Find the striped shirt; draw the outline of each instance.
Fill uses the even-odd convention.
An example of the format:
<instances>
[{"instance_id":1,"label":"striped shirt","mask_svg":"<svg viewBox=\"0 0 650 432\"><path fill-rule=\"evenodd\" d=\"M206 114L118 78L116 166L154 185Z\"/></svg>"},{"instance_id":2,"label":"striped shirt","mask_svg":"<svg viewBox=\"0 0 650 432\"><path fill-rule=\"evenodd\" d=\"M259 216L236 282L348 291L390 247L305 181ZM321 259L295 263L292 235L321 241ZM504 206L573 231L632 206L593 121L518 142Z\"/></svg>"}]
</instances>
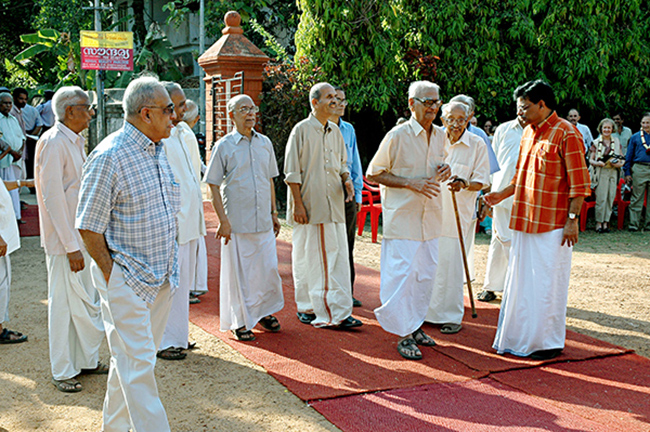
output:
<instances>
[{"instance_id":1,"label":"striped shirt","mask_svg":"<svg viewBox=\"0 0 650 432\"><path fill-rule=\"evenodd\" d=\"M590 179L584 156L584 144L582 138L572 124L560 118L554 112L539 125L525 127L521 141L520 155L517 164L516 174L512 182L515 187L514 201L510 229L527 233L543 233L564 227L568 217L569 207L569 199L590 195Z\"/></svg>"},{"instance_id":2,"label":"striped shirt","mask_svg":"<svg viewBox=\"0 0 650 432\"><path fill-rule=\"evenodd\" d=\"M173 289L178 286L177 243L176 239L177 229L176 214L180 208L180 188L174 178L161 143L154 143L126 120L123 128L107 137L89 156L84 165L75 228L104 234L113 261L122 266L127 284L147 303L153 303L161 286L168 280Z\"/></svg>"}]
</instances>

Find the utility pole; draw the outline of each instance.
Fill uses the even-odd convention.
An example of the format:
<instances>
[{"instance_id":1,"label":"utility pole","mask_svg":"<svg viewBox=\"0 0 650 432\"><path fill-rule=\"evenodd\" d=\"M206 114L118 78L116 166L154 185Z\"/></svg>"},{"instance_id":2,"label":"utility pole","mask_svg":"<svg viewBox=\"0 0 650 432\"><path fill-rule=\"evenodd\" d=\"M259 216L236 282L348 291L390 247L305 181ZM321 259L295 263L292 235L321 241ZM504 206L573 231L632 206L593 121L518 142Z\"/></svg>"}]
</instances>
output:
<instances>
[{"instance_id":1,"label":"utility pole","mask_svg":"<svg viewBox=\"0 0 650 432\"><path fill-rule=\"evenodd\" d=\"M205 75L203 68L200 68L199 83L200 96L199 111L200 115L199 128L201 133L206 134L206 113L205 109L206 103L206 91L204 79ZM204 22L205 18L205 0L200 0L200 9L199 40L199 56L205 52L205 26Z\"/></svg>"},{"instance_id":2,"label":"utility pole","mask_svg":"<svg viewBox=\"0 0 650 432\"><path fill-rule=\"evenodd\" d=\"M97 104L97 145L104 138L105 130L105 115L104 92L104 85L103 80L104 74L104 70L96 70L96 82ZM94 0L94 11L95 31L99 32L102 29L100 11L99 0Z\"/></svg>"}]
</instances>

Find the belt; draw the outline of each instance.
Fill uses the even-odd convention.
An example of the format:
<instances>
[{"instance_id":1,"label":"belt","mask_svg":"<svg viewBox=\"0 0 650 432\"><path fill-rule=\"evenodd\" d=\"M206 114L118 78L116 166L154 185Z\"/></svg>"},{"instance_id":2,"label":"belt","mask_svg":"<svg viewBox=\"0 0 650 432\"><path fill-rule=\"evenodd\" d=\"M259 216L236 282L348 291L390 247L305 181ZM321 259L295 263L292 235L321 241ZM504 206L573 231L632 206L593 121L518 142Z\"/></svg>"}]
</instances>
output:
<instances>
[{"instance_id":1,"label":"belt","mask_svg":"<svg viewBox=\"0 0 650 432\"><path fill-rule=\"evenodd\" d=\"M650 162L633 162L633 164L643 165L646 166L650 166Z\"/></svg>"}]
</instances>

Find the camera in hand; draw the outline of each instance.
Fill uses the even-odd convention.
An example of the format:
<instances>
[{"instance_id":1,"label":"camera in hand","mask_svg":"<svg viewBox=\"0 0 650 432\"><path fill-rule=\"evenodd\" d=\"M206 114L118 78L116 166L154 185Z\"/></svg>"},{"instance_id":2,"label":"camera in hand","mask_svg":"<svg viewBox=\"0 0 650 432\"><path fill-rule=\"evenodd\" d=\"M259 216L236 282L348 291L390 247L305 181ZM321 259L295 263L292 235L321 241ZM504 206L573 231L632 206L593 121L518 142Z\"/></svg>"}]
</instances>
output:
<instances>
[{"instance_id":1,"label":"camera in hand","mask_svg":"<svg viewBox=\"0 0 650 432\"><path fill-rule=\"evenodd\" d=\"M604 155L600 158L597 160L604 163L610 162L608 163L614 164L619 163L620 160L625 160L624 156L615 154L614 153L611 153Z\"/></svg>"}]
</instances>

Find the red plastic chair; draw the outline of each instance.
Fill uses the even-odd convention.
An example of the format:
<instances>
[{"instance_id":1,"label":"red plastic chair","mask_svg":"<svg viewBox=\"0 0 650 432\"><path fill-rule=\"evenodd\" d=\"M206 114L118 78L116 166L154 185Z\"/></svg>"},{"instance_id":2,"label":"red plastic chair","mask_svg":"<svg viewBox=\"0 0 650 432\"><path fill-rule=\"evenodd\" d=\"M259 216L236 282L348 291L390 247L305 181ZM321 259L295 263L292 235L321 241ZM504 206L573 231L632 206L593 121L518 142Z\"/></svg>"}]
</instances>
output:
<instances>
[{"instance_id":1,"label":"red plastic chair","mask_svg":"<svg viewBox=\"0 0 650 432\"><path fill-rule=\"evenodd\" d=\"M617 189L615 199L613 204L617 206L618 220L618 229L622 230L624 226L624 222L625 212L631 201L623 201L621 191L623 185L625 184L625 180L622 178L619 182Z\"/></svg>"},{"instance_id":2,"label":"red plastic chair","mask_svg":"<svg viewBox=\"0 0 650 432\"><path fill-rule=\"evenodd\" d=\"M362 204L357 216L358 235L362 235L367 215L370 214L372 239L373 244L377 242L379 218L382 212L382 208L378 193L380 188L372 185L372 183L368 183L364 176L364 190L362 190ZM373 192L377 193L376 197Z\"/></svg>"},{"instance_id":3,"label":"red plastic chair","mask_svg":"<svg viewBox=\"0 0 650 432\"><path fill-rule=\"evenodd\" d=\"M586 231L586 225L587 217L589 209L594 208L596 204L595 199L595 192L592 191L592 195L586 199L583 203L580 214L580 231Z\"/></svg>"}]
</instances>

